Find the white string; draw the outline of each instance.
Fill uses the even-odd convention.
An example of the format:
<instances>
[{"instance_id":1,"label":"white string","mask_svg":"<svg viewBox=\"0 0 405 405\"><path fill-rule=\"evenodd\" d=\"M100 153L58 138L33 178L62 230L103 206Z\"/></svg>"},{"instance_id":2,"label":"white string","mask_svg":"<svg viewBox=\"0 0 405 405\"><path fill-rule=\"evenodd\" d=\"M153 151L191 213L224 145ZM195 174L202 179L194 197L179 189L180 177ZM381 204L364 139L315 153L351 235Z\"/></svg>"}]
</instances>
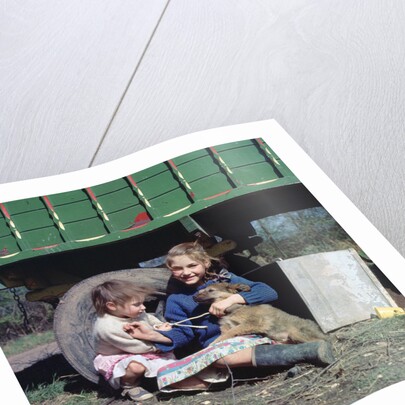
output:
<instances>
[{"instance_id":1,"label":"white string","mask_svg":"<svg viewBox=\"0 0 405 405\"><path fill-rule=\"evenodd\" d=\"M209 327L207 326L189 325L182 325L182 323L205 316L210 314L211 313L207 312L200 315L182 320L177 322L172 323L168 323L169 325L174 326L186 327L195 328L205 329ZM159 329L159 327L158 325L154 325L154 329Z\"/></svg>"},{"instance_id":2,"label":"white string","mask_svg":"<svg viewBox=\"0 0 405 405\"><path fill-rule=\"evenodd\" d=\"M231 369L227 362L224 359L224 364L225 364L230 374L231 378L231 385L232 401L233 405L236 405L235 397L234 386L234 377Z\"/></svg>"}]
</instances>

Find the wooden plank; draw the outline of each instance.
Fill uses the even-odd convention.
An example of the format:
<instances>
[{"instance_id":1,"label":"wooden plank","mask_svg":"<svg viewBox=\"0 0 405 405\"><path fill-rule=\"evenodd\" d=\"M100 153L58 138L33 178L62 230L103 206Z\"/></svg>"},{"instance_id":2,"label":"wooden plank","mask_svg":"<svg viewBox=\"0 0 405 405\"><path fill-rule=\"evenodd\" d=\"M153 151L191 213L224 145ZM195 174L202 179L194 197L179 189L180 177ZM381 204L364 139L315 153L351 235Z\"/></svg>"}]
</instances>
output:
<instances>
[{"instance_id":1,"label":"wooden plank","mask_svg":"<svg viewBox=\"0 0 405 405\"><path fill-rule=\"evenodd\" d=\"M10 0L3 3L0 18L1 33L0 40L0 116L0 182L5 182L38 177L81 169L88 167L149 41L166 5L166 0L143 1L103 0L55 2L51 0L16 2Z\"/></svg>"},{"instance_id":2,"label":"wooden plank","mask_svg":"<svg viewBox=\"0 0 405 405\"><path fill-rule=\"evenodd\" d=\"M23 371L28 368L32 366L38 362L46 359L52 356L55 356L61 354L61 352L56 342L52 342L34 348L19 354L8 357L8 362L10 363L12 370L16 373Z\"/></svg>"},{"instance_id":3,"label":"wooden plank","mask_svg":"<svg viewBox=\"0 0 405 405\"><path fill-rule=\"evenodd\" d=\"M401 91L405 85L403 72L404 48L399 45L405 41L404 17L405 3L398 1L356 1L350 5L332 0L322 1L211 1L176 0L171 2L94 163L100 164L174 137L203 129L264 119L275 118L331 178L401 252L405 255L405 223L402 210L405 194L404 180L392 173L405 172L405 140L403 136L405 100Z\"/></svg>"}]
</instances>

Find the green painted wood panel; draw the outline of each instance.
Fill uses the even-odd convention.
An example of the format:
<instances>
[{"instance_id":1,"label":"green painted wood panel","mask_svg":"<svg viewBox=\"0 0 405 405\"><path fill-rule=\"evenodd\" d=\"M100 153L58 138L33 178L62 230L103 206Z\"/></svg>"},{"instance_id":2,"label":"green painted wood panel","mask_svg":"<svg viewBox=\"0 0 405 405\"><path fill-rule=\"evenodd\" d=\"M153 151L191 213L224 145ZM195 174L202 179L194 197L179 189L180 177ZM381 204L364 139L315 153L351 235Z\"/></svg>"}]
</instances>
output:
<instances>
[{"instance_id":1,"label":"green painted wood panel","mask_svg":"<svg viewBox=\"0 0 405 405\"><path fill-rule=\"evenodd\" d=\"M97 211L93 206L90 200L87 198L86 200L78 201L71 204L61 205L55 209L58 214L60 219L65 226L72 222L75 222L98 217Z\"/></svg>"},{"instance_id":2,"label":"green painted wood panel","mask_svg":"<svg viewBox=\"0 0 405 405\"><path fill-rule=\"evenodd\" d=\"M59 206L69 204L80 201L86 201L88 200L88 196L81 190L73 190L75 191L66 192L58 194L49 195L48 197L51 203L55 209Z\"/></svg>"},{"instance_id":3,"label":"green painted wood panel","mask_svg":"<svg viewBox=\"0 0 405 405\"><path fill-rule=\"evenodd\" d=\"M215 149L219 152L221 152L232 149L237 149L241 147L253 145L252 144L256 141L252 140L242 140L244 141L231 142L233 143L222 144L214 146Z\"/></svg>"},{"instance_id":4,"label":"green painted wood panel","mask_svg":"<svg viewBox=\"0 0 405 405\"><path fill-rule=\"evenodd\" d=\"M158 164L149 168L136 173L134 173L131 175L136 182L138 182L152 178L160 173L161 173L167 170L167 168L166 164L162 163Z\"/></svg>"},{"instance_id":5,"label":"green painted wood panel","mask_svg":"<svg viewBox=\"0 0 405 405\"><path fill-rule=\"evenodd\" d=\"M191 202L186 193L172 173L168 165L164 164L155 165L148 173L152 175L148 179L144 177L146 171L142 171L140 175L136 174L132 176L148 201L158 215L166 215L176 211L186 206L190 205Z\"/></svg>"},{"instance_id":6,"label":"green painted wood panel","mask_svg":"<svg viewBox=\"0 0 405 405\"><path fill-rule=\"evenodd\" d=\"M231 168L255 164L259 162L266 162L266 158L262 154L258 153L258 149L253 145L246 145L246 146L235 149L226 150L221 152L220 155L227 165L231 167ZM254 172L252 169L252 173L254 176Z\"/></svg>"},{"instance_id":7,"label":"green painted wood panel","mask_svg":"<svg viewBox=\"0 0 405 405\"><path fill-rule=\"evenodd\" d=\"M187 198L185 192L177 190L172 190L165 193L151 200L153 206L158 207L157 209L160 215L164 216L175 212L191 205L191 201Z\"/></svg>"},{"instance_id":8,"label":"green painted wood panel","mask_svg":"<svg viewBox=\"0 0 405 405\"><path fill-rule=\"evenodd\" d=\"M30 198L22 200L13 201L12 203L6 203L4 204L8 211L10 215L18 214L19 213L30 212L34 211L38 209L42 209L45 207L40 199L41 198L36 197L34 198Z\"/></svg>"},{"instance_id":9,"label":"green painted wood panel","mask_svg":"<svg viewBox=\"0 0 405 405\"><path fill-rule=\"evenodd\" d=\"M138 176L134 175L133 177L137 184L144 194L148 199L152 199L164 193L177 189L179 185L178 181L174 177L171 171L167 166L162 164L164 170L162 170L146 180L138 180Z\"/></svg>"},{"instance_id":10,"label":"green painted wood panel","mask_svg":"<svg viewBox=\"0 0 405 405\"><path fill-rule=\"evenodd\" d=\"M8 255L12 253L18 252L22 249L20 249L14 236L12 235L10 230L4 220L0 219L0 256L4 256Z\"/></svg>"},{"instance_id":11,"label":"green painted wood panel","mask_svg":"<svg viewBox=\"0 0 405 405\"><path fill-rule=\"evenodd\" d=\"M126 189L121 189L114 192L102 195L97 195L97 200L103 208L105 212L109 213L114 212L131 207L135 206L140 204L139 200L136 196L133 190L127 185Z\"/></svg>"},{"instance_id":12,"label":"green painted wood panel","mask_svg":"<svg viewBox=\"0 0 405 405\"><path fill-rule=\"evenodd\" d=\"M69 234L73 241L83 239L90 238L98 236L107 234L107 231L102 221L97 217L95 218L85 219L75 222L70 223L66 228Z\"/></svg>"},{"instance_id":13,"label":"green painted wood panel","mask_svg":"<svg viewBox=\"0 0 405 405\"><path fill-rule=\"evenodd\" d=\"M234 168L232 168L234 174L241 184L252 184L259 183L264 181L275 180L280 178L274 167L265 162L253 164L249 167L245 166ZM252 176L252 167L255 171L255 176Z\"/></svg>"},{"instance_id":14,"label":"green painted wood panel","mask_svg":"<svg viewBox=\"0 0 405 405\"><path fill-rule=\"evenodd\" d=\"M194 160L207 155L207 153L206 149L202 149L200 150L183 155L172 159L175 163L176 165L180 165L186 163L194 161Z\"/></svg>"},{"instance_id":15,"label":"green painted wood panel","mask_svg":"<svg viewBox=\"0 0 405 405\"><path fill-rule=\"evenodd\" d=\"M144 206L136 205L138 206L133 206L113 213L109 213L108 215L111 221L117 229L127 229L134 225L136 217L140 214L145 212Z\"/></svg>"},{"instance_id":16,"label":"green painted wood panel","mask_svg":"<svg viewBox=\"0 0 405 405\"><path fill-rule=\"evenodd\" d=\"M204 149L198 153L188 154L181 164L179 159L175 159L175 163L178 164L178 168L185 178L191 187L195 195L195 199L205 199L229 190L234 187L226 175L223 170L212 156L208 149ZM194 160L190 158L195 157Z\"/></svg>"},{"instance_id":17,"label":"green painted wood panel","mask_svg":"<svg viewBox=\"0 0 405 405\"><path fill-rule=\"evenodd\" d=\"M41 210L36 210L31 212L27 212L20 214L12 215L12 219L16 226L16 227L20 233L24 233L26 231L42 228L50 228L54 227L54 223L49 214L47 209L43 206Z\"/></svg>"},{"instance_id":18,"label":"green painted wood panel","mask_svg":"<svg viewBox=\"0 0 405 405\"><path fill-rule=\"evenodd\" d=\"M0 257L20 251L20 249L18 246L16 241L12 235L7 235L9 236L4 236L0 237Z\"/></svg>"},{"instance_id":19,"label":"green painted wood panel","mask_svg":"<svg viewBox=\"0 0 405 405\"><path fill-rule=\"evenodd\" d=\"M63 243L63 240L60 235L56 227L49 227L45 228L32 230L26 232L22 232L21 235L24 242L29 244L33 248L35 248L47 246L55 244Z\"/></svg>"},{"instance_id":20,"label":"green painted wood panel","mask_svg":"<svg viewBox=\"0 0 405 405\"><path fill-rule=\"evenodd\" d=\"M11 235L11 233L9 228L4 218L3 219L1 212L0 215L0 238L3 237Z\"/></svg>"},{"instance_id":21,"label":"green painted wood panel","mask_svg":"<svg viewBox=\"0 0 405 405\"><path fill-rule=\"evenodd\" d=\"M208 177L203 177L193 182L191 182L191 186L195 191L197 199L205 199L227 191L233 188L225 174L221 173L216 173Z\"/></svg>"},{"instance_id":22,"label":"green painted wood panel","mask_svg":"<svg viewBox=\"0 0 405 405\"><path fill-rule=\"evenodd\" d=\"M213 160L211 156L207 153L199 157L194 160L188 161L182 164L178 164L177 166L180 171L184 176L189 183L201 178L204 177L210 176L219 172L220 168Z\"/></svg>"},{"instance_id":23,"label":"green painted wood panel","mask_svg":"<svg viewBox=\"0 0 405 405\"><path fill-rule=\"evenodd\" d=\"M94 193L98 196L101 196L107 194L127 188L128 188L128 183L125 179L121 178L110 182L99 185L93 186L91 188Z\"/></svg>"}]
</instances>

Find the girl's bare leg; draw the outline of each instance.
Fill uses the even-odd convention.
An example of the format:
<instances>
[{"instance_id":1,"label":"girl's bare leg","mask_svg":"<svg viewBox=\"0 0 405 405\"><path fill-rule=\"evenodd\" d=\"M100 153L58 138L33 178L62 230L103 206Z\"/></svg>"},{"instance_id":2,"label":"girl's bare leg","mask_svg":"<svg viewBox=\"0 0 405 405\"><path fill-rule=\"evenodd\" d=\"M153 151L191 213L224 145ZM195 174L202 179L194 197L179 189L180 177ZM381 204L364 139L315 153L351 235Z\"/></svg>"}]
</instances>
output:
<instances>
[{"instance_id":1,"label":"girl's bare leg","mask_svg":"<svg viewBox=\"0 0 405 405\"><path fill-rule=\"evenodd\" d=\"M175 383L169 386L172 388L181 389L188 389L190 390L195 389L195 390L207 388L210 384L200 379L197 377L193 376L186 379L176 383Z\"/></svg>"},{"instance_id":2,"label":"girl's bare leg","mask_svg":"<svg viewBox=\"0 0 405 405\"><path fill-rule=\"evenodd\" d=\"M252 360L253 348L248 348L226 356L218 360L214 364L214 366L220 368L227 368L227 366L231 367L245 367L252 366Z\"/></svg>"},{"instance_id":3,"label":"girl's bare leg","mask_svg":"<svg viewBox=\"0 0 405 405\"><path fill-rule=\"evenodd\" d=\"M134 361L133 361L131 362L130 362L126 369L126 374L122 377L121 378L121 385L124 386L133 386L137 383L135 382L144 375L146 369L143 365Z\"/></svg>"}]
</instances>

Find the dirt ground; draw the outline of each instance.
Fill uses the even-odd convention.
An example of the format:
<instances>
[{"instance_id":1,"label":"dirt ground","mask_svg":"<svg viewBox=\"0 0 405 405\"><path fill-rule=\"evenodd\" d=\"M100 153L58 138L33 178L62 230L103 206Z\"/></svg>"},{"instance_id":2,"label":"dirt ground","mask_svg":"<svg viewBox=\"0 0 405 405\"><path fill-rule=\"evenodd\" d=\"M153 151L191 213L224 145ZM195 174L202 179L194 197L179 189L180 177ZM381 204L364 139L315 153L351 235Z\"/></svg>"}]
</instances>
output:
<instances>
[{"instance_id":1,"label":"dirt ground","mask_svg":"<svg viewBox=\"0 0 405 405\"><path fill-rule=\"evenodd\" d=\"M382 321L376 318L343 328L330 334L337 361L326 368L318 368L311 365L299 364L300 374L289 378L286 370L260 370L256 369L232 370L232 375L226 384L216 387L215 391L187 394L160 394L144 403L150 404L209 405L253 404L258 405L266 404L285 405L311 404L318 405L343 405L350 404L380 389L405 379L405 316L400 316ZM112 396L110 392L88 383L80 376L71 375L72 382L70 390L73 395L83 390L98 392L98 403L104 405L134 404L134 402ZM66 398L62 401L53 400L52 405L66 404ZM245 381L248 377L256 380Z\"/></svg>"}]
</instances>

